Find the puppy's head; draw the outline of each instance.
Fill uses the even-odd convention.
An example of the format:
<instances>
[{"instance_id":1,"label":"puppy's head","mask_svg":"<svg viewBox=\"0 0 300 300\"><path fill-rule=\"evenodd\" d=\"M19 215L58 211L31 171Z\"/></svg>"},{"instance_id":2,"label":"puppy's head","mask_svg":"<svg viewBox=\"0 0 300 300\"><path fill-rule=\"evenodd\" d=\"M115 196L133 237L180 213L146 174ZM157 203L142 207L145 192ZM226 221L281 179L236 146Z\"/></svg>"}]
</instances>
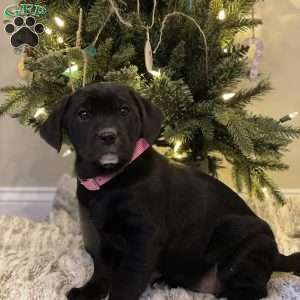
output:
<instances>
[{"instance_id":1,"label":"puppy's head","mask_svg":"<svg viewBox=\"0 0 300 300\"><path fill-rule=\"evenodd\" d=\"M146 100L131 89L125 86L109 83L102 83L100 84L94 84L79 90L73 95L65 99L52 113L40 129L41 136L53 147L59 152L62 144L63 131L64 129L74 147L78 157L87 162L97 165L104 170L109 170L114 171L126 165L131 159L137 140L143 136L151 145L159 135L162 121L162 114L158 108Z\"/></svg>"}]
</instances>

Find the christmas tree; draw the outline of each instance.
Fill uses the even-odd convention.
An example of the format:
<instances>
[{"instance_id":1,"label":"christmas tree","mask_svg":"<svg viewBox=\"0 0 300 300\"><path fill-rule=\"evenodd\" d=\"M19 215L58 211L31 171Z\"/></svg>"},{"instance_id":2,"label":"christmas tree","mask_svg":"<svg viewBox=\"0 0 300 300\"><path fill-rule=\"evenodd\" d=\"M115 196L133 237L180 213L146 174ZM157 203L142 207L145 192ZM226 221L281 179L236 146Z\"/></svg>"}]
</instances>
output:
<instances>
[{"instance_id":1,"label":"christmas tree","mask_svg":"<svg viewBox=\"0 0 300 300\"><path fill-rule=\"evenodd\" d=\"M167 156L202 168L205 161L208 173L216 176L223 160L227 160L232 166L232 174L238 191L246 190L250 195L261 199L265 198L264 190L268 190L277 200L283 201L282 195L268 174L268 171L286 170L288 166L282 162L283 155L291 141L300 136L300 130L286 124L294 115L288 115L279 120L251 113L247 109L247 104L259 99L271 89L268 79L259 74L257 70L262 49L262 42L253 35L255 27L261 25L261 20L254 18L253 7L259 0L106 0L84 1L39 1L34 3L46 6L48 14L39 18L39 22L45 25L45 33L40 36L39 46L34 48L24 47L25 71L31 76L27 83L2 88L8 98L0 108L0 114L8 114L18 119L20 123L37 130L57 103L77 89L93 82L114 81L128 85L132 87L159 106L165 115L165 119L161 135L157 142L159 149ZM256 56L252 67L249 66L248 50L251 43L256 44ZM236 35L243 31L249 31L250 39L240 44L235 42ZM240 83L249 80L247 88L240 89Z\"/></svg>"}]
</instances>

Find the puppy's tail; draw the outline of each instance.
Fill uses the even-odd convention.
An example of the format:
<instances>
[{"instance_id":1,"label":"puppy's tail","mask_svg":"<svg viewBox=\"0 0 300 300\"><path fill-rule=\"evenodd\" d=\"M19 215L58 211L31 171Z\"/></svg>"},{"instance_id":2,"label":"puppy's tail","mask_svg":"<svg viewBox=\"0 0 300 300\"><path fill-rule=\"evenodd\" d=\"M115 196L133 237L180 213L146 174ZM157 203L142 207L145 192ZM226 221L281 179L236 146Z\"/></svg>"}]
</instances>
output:
<instances>
[{"instance_id":1,"label":"puppy's tail","mask_svg":"<svg viewBox=\"0 0 300 300\"><path fill-rule=\"evenodd\" d=\"M295 253L291 255L287 256L283 255L284 254L279 254L277 262L275 266L275 270L273 271L280 272L286 272L293 273L296 275L300 276L300 251L299 253Z\"/></svg>"}]
</instances>

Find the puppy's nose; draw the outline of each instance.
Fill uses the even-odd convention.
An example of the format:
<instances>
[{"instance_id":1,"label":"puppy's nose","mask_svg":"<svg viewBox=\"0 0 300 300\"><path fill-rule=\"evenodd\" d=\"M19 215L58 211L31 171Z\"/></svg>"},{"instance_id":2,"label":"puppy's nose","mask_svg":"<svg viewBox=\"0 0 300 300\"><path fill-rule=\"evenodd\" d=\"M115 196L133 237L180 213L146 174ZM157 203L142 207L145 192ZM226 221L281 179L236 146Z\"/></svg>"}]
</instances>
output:
<instances>
[{"instance_id":1,"label":"puppy's nose","mask_svg":"<svg viewBox=\"0 0 300 300\"><path fill-rule=\"evenodd\" d=\"M109 145L114 144L117 138L117 133L115 129L111 128L107 129L99 130L97 132L97 135L104 144Z\"/></svg>"}]
</instances>

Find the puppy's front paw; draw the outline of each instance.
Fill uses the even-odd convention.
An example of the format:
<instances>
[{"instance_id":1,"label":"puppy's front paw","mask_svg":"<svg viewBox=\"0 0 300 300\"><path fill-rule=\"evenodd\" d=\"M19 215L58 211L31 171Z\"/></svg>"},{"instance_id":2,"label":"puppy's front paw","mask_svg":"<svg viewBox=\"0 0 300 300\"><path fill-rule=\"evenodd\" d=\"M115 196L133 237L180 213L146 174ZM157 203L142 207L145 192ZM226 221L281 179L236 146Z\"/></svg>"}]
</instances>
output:
<instances>
[{"instance_id":1,"label":"puppy's front paw","mask_svg":"<svg viewBox=\"0 0 300 300\"><path fill-rule=\"evenodd\" d=\"M67 299L70 300L82 300L87 298L82 298L82 295L80 293L80 289L76 288L73 288L67 295Z\"/></svg>"},{"instance_id":2,"label":"puppy's front paw","mask_svg":"<svg viewBox=\"0 0 300 300\"><path fill-rule=\"evenodd\" d=\"M67 299L70 300L96 300L105 299L107 292L102 292L97 288L93 288L85 286L81 288L73 288L67 295Z\"/></svg>"},{"instance_id":3,"label":"puppy's front paw","mask_svg":"<svg viewBox=\"0 0 300 300\"><path fill-rule=\"evenodd\" d=\"M70 300L98 300L103 299L105 298L100 296L102 295L94 295L90 293L88 293L84 290L81 288L73 288L67 295L67 299Z\"/></svg>"}]
</instances>

